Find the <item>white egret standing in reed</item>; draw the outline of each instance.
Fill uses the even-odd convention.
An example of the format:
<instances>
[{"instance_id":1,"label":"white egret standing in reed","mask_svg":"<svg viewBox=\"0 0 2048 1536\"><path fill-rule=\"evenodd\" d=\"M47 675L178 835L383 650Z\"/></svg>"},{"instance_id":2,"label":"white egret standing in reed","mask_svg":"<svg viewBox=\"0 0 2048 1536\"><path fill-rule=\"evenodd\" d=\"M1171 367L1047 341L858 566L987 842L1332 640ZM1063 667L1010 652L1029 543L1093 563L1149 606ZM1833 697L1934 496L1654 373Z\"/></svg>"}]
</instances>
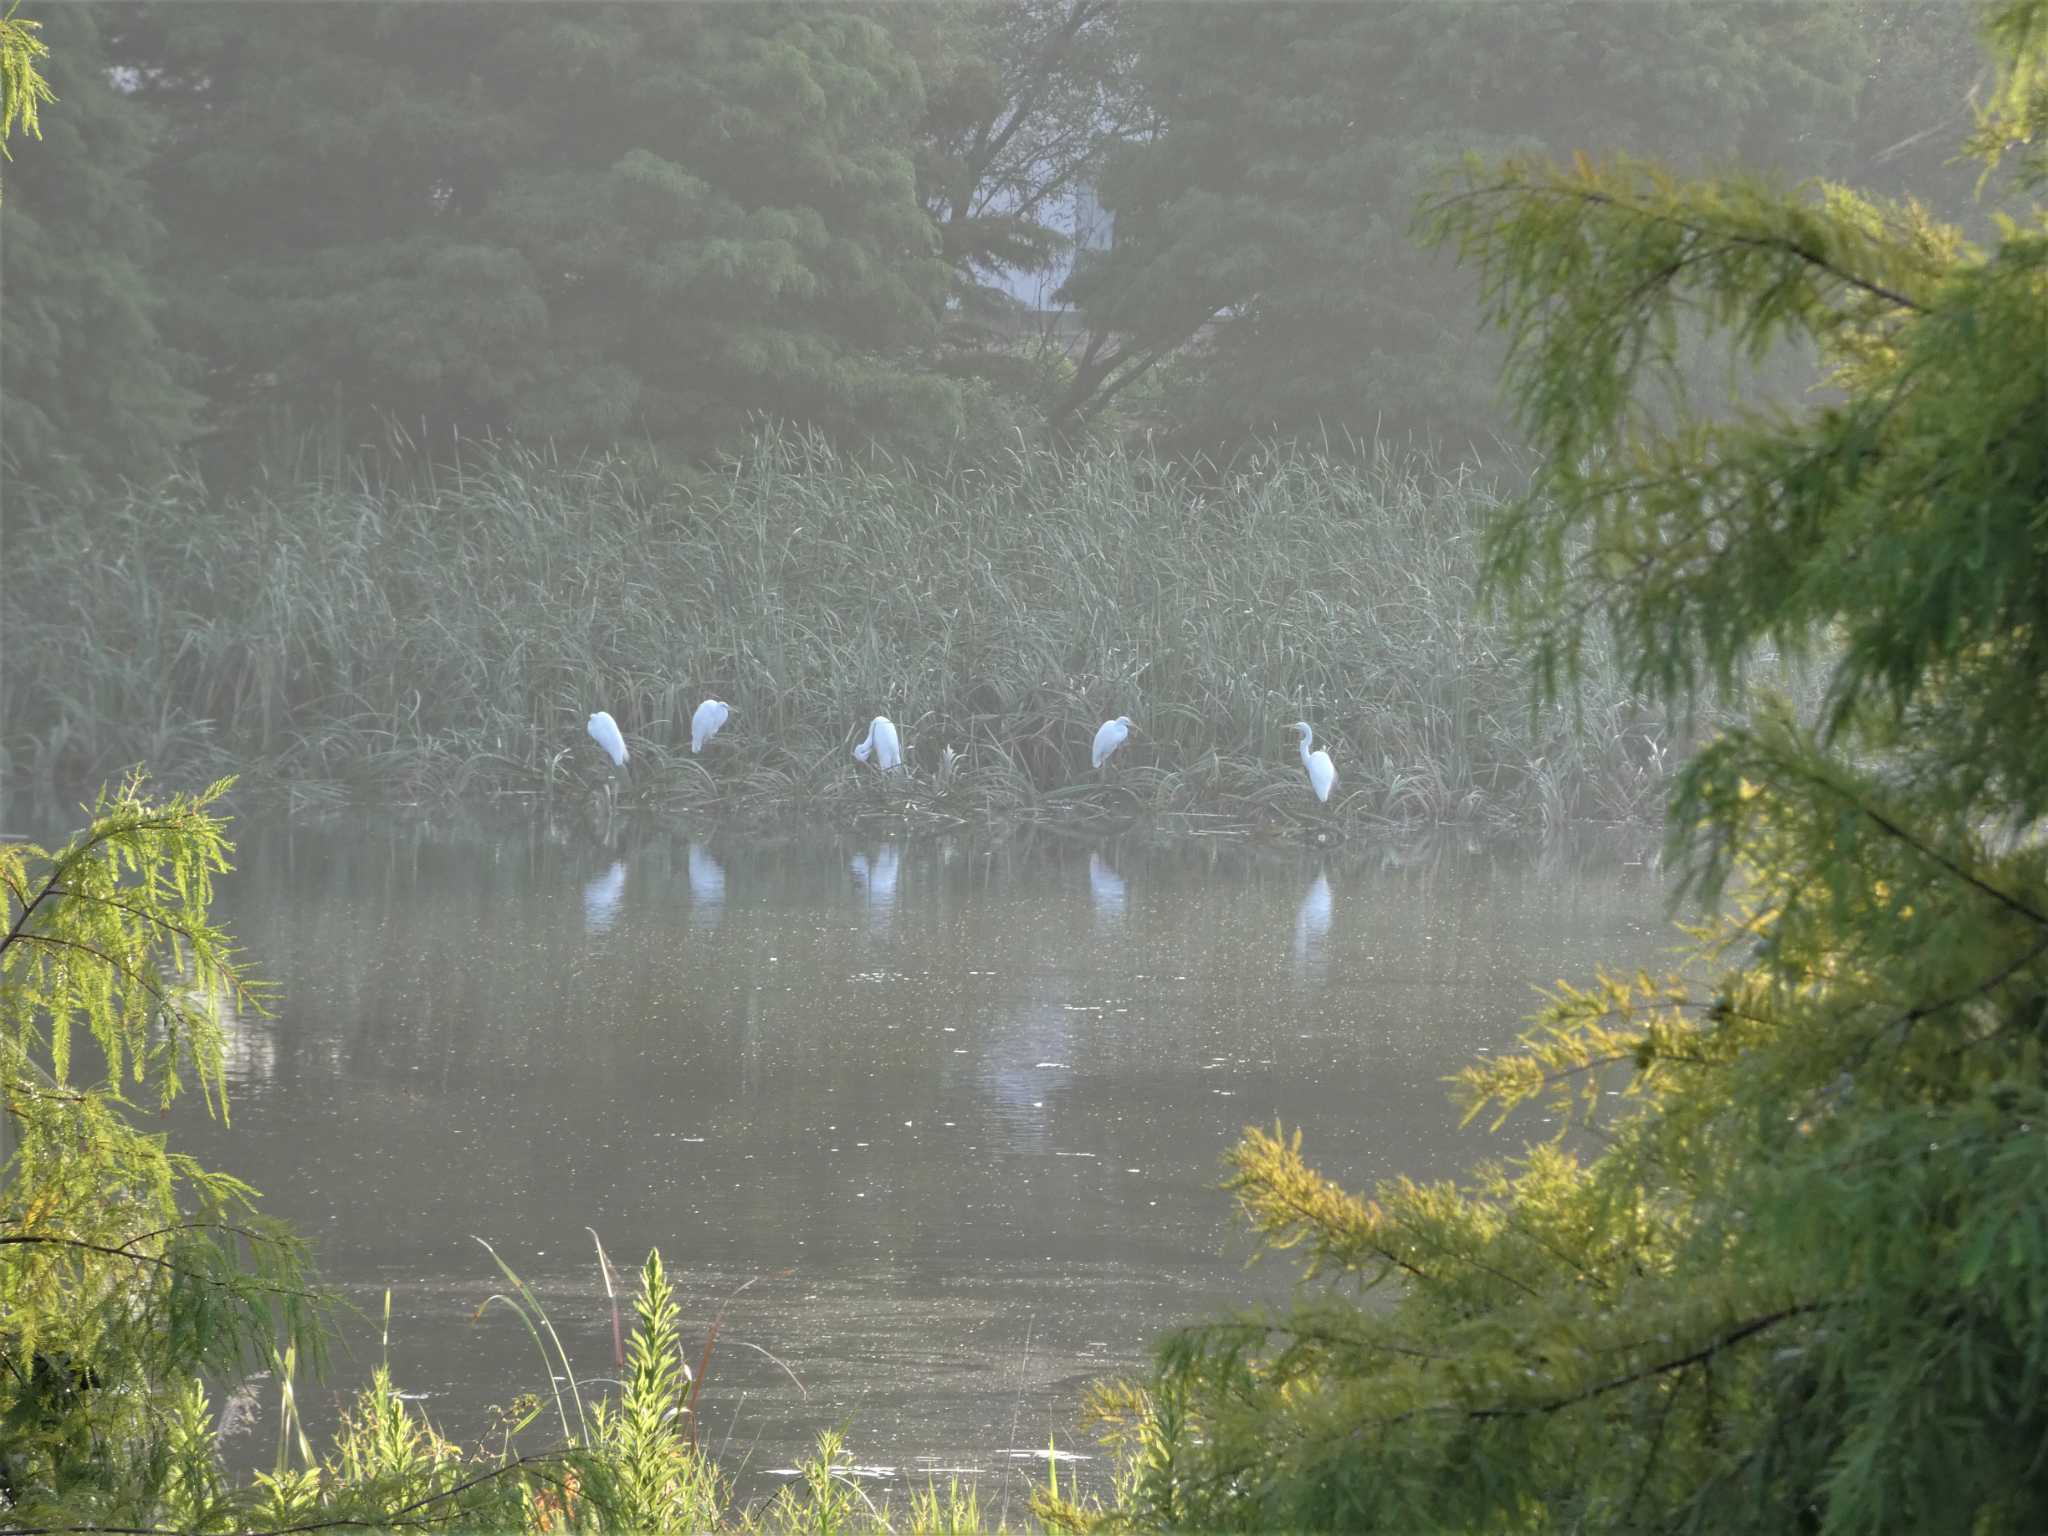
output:
<instances>
[{"instance_id":1,"label":"white egret standing in reed","mask_svg":"<svg viewBox=\"0 0 2048 1536\"><path fill-rule=\"evenodd\" d=\"M715 698L706 698L697 708L693 715L691 724L692 736L691 749L694 754L701 752L703 747L726 723L730 714L730 705Z\"/></svg>"},{"instance_id":2,"label":"white egret standing in reed","mask_svg":"<svg viewBox=\"0 0 2048 1536\"><path fill-rule=\"evenodd\" d=\"M1094 736L1092 750L1092 766L1099 769L1110 756L1126 741L1132 730L1132 723L1128 716L1119 716L1102 724Z\"/></svg>"},{"instance_id":3,"label":"white egret standing in reed","mask_svg":"<svg viewBox=\"0 0 2048 1536\"><path fill-rule=\"evenodd\" d=\"M1331 758L1326 750L1310 750L1313 734L1311 725L1305 722L1296 722L1292 728L1300 733L1300 754L1312 789L1319 801L1326 803L1335 785L1337 776Z\"/></svg>"},{"instance_id":4,"label":"white egret standing in reed","mask_svg":"<svg viewBox=\"0 0 2048 1536\"><path fill-rule=\"evenodd\" d=\"M858 761L865 763L872 757L877 767L886 773L902 765L902 751L899 736L892 722L886 716L877 716L872 720L867 737L852 750Z\"/></svg>"},{"instance_id":5,"label":"white egret standing in reed","mask_svg":"<svg viewBox=\"0 0 2048 1536\"><path fill-rule=\"evenodd\" d=\"M587 723L587 730L590 735L612 760L615 766L623 766L628 760L629 752L621 732L615 720L607 711L599 710L591 715Z\"/></svg>"}]
</instances>

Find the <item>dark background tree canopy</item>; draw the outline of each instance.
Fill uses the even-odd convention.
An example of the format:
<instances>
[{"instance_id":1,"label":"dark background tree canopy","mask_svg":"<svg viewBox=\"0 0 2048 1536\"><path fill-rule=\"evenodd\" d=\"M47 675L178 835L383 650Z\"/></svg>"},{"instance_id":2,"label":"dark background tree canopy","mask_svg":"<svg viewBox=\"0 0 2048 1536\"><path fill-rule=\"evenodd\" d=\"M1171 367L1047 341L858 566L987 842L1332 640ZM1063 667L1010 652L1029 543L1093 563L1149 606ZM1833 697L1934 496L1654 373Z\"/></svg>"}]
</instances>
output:
<instances>
[{"instance_id":1,"label":"dark background tree canopy","mask_svg":"<svg viewBox=\"0 0 2048 1536\"><path fill-rule=\"evenodd\" d=\"M1791 174L1926 171L1974 61L1967 15L1956 6L1404 3L1133 6L1126 0L950 0L934 4L229 4L128 0L50 8L50 78L67 108L12 170L5 208L5 451L13 474L41 487L155 471L185 443L232 471L293 430L356 443L383 421L442 443L454 432L703 456L771 417L919 456L972 454L1022 431L1154 428L1175 446L1218 454L1263 433L1421 430L1464 447L1502 428L1493 351L1471 324L1471 284L1408 239L1414 198L1457 153L1634 145L1686 165L1741 156ZM1116 215L1115 247L1083 259L1068 288L1090 330L1076 343L1019 340L996 284L1006 272L1057 269L1082 187L1095 187Z\"/></svg>"}]
</instances>

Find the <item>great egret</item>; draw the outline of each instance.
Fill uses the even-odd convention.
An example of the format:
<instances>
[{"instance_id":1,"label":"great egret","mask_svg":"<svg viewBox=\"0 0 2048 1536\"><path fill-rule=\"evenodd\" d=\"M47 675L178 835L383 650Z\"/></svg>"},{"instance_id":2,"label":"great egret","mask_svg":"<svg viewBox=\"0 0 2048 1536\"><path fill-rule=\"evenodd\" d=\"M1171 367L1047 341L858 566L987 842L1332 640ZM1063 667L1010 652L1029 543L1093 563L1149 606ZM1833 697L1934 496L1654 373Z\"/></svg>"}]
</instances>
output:
<instances>
[{"instance_id":1,"label":"great egret","mask_svg":"<svg viewBox=\"0 0 2048 1536\"><path fill-rule=\"evenodd\" d=\"M621 732L613 717L607 711L599 710L591 715L587 723L588 733L610 757L616 766L623 766L629 758L629 752Z\"/></svg>"},{"instance_id":2,"label":"great egret","mask_svg":"<svg viewBox=\"0 0 2048 1536\"><path fill-rule=\"evenodd\" d=\"M1314 731L1308 722L1295 722L1292 728L1300 732L1300 754L1312 789L1319 800L1326 803L1336 783L1336 773L1331 759L1326 750L1310 751Z\"/></svg>"},{"instance_id":3,"label":"great egret","mask_svg":"<svg viewBox=\"0 0 2048 1536\"><path fill-rule=\"evenodd\" d=\"M1132 724L1128 716L1119 716L1102 724L1095 735L1092 750L1092 767L1099 768L1125 741L1131 732Z\"/></svg>"},{"instance_id":4,"label":"great egret","mask_svg":"<svg viewBox=\"0 0 2048 1536\"><path fill-rule=\"evenodd\" d=\"M691 749L694 754L701 752L703 745L723 727L730 715L730 705L715 698L706 698L697 708L692 717L692 742Z\"/></svg>"},{"instance_id":5,"label":"great egret","mask_svg":"<svg viewBox=\"0 0 2048 1536\"><path fill-rule=\"evenodd\" d=\"M897 730L886 716L877 716L872 720L867 737L853 749L856 760L866 763L872 757L877 767L886 772L902 765L902 750Z\"/></svg>"}]
</instances>

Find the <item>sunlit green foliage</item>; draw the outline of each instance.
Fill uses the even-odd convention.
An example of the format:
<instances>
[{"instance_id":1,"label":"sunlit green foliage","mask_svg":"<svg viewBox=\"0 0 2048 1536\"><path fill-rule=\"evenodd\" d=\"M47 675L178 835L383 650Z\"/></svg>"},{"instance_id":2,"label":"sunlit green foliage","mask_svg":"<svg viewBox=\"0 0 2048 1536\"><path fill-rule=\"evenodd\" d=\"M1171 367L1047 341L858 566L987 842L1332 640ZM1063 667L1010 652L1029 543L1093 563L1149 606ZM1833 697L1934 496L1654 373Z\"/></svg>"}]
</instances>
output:
<instances>
[{"instance_id":1,"label":"sunlit green foliage","mask_svg":"<svg viewBox=\"0 0 2048 1536\"><path fill-rule=\"evenodd\" d=\"M42 23L18 16L18 5L0 19L0 157L13 158L6 142L18 128L32 137L41 138L39 108L55 98L37 65L48 56L48 48L38 35Z\"/></svg>"},{"instance_id":2,"label":"sunlit green foliage","mask_svg":"<svg viewBox=\"0 0 2048 1536\"><path fill-rule=\"evenodd\" d=\"M1615 1530L2022 1533L2048 1518L2048 847L2043 846L2048 589L2048 228L2040 208L2008 208L1995 247L1976 251L1911 208L1878 207L1839 188L1786 192L1742 176L1687 183L1635 163L1476 167L1431 213L1431 227L1477 264L1511 345L1509 389L1544 456L1533 493L1492 523L1487 556L1554 689L1576 677L1596 639L1612 639L1643 689L1681 708L1769 645L1806 647L1829 678L1825 703L1805 715L1769 698L1691 760L1674 794L1674 852L1705 917L1680 971L1559 987L1515 1057L1475 1065L1458 1085L1473 1115L1546 1102L1565 1132L1460 1186L1390 1182L1362 1200L1307 1166L1297 1137L1251 1131L1234 1152L1231 1186L1265 1245L1301 1255L1307 1280L1292 1309L1179 1332L1152 1383L1103 1400L1137 1442L1118 1523L1179 1528L1504 1531ZM1752 359L1781 336L1814 342L1839 364L1839 395L1802 412L1699 421L1682 403L1677 350L1684 325L1702 325ZM1980 137L2037 173L2048 66L2048 4L2015 0L1993 16L1997 119Z\"/></svg>"},{"instance_id":3,"label":"sunlit green foliage","mask_svg":"<svg viewBox=\"0 0 2048 1536\"><path fill-rule=\"evenodd\" d=\"M626 1351L626 1374L618 1407L601 1414L594 1437L612 1461L618 1518L626 1528L656 1536L701 1531L715 1526L730 1495L717 1469L700 1449L691 1419L695 1411L689 1368L683 1358L679 1313L658 1250L651 1250L641 1272L639 1292L634 1301L636 1324Z\"/></svg>"},{"instance_id":4,"label":"sunlit green foliage","mask_svg":"<svg viewBox=\"0 0 2048 1536\"><path fill-rule=\"evenodd\" d=\"M280 1329L311 1356L319 1342L298 1239L256 1213L248 1186L171 1151L133 1118L193 1089L222 1113L224 1025L261 1002L229 944L207 919L213 877L226 868L227 845L213 808L227 783L196 796L150 797L137 776L97 802L91 827L55 853L22 844L0 845L6 928L0 939L0 1101L8 1153L0 1181L0 1493L22 1511L59 1495L71 1511L110 1520L137 1512L124 1502L156 1475L169 1446L160 1407L193 1371L222 1372L268 1358Z\"/></svg>"}]
</instances>

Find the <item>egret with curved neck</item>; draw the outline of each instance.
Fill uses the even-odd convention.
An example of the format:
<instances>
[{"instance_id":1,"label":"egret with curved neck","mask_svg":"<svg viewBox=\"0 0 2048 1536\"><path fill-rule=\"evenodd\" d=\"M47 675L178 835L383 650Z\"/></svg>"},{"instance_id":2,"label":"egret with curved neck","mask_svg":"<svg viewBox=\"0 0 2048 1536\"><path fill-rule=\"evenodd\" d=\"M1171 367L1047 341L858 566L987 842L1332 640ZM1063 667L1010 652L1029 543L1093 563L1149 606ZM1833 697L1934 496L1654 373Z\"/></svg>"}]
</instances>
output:
<instances>
[{"instance_id":1,"label":"egret with curved neck","mask_svg":"<svg viewBox=\"0 0 2048 1536\"><path fill-rule=\"evenodd\" d=\"M1311 787L1319 801L1327 803L1337 778L1333 763L1327 751L1319 749L1311 752L1313 729L1309 723L1302 721L1291 727L1300 733L1300 751L1303 764Z\"/></svg>"},{"instance_id":2,"label":"egret with curved neck","mask_svg":"<svg viewBox=\"0 0 2048 1536\"><path fill-rule=\"evenodd\" d=\"M867 737L854 748L854 757L863 763L869 762L871 755L877 767L884 772L892 771L902 765L902 751L897 730L887 716L877 716L872 720Z\"/></svg>"}]
</instances>

